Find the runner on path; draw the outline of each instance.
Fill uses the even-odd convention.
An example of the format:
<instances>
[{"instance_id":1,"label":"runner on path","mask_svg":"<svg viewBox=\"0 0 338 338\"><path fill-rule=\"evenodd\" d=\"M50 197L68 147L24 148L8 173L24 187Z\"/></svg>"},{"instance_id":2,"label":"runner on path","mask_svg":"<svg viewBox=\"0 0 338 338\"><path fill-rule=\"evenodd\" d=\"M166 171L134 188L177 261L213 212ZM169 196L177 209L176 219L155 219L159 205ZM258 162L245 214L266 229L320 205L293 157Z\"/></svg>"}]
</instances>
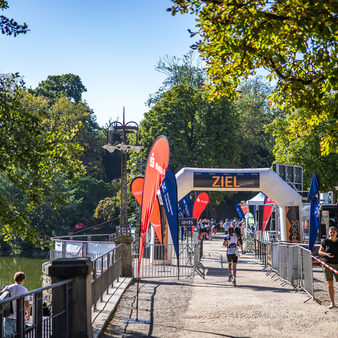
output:
<instances>
[{"instance_id":1,"label":"runner on path","mask_svg":"<svg viewBox=\"0 0 338 338\"><path fill-rule=\"evenodd\" d=\"M228 269L229 274L228 281L230 282L232 281L233 286L236 286L236 270L238 259L238 247L241 247L241 244L237 236L235 235L234 228L230 227L232 228L229 228L229 235L224 237L224 239L223 246L227 247L227 251Z\"/></svg>"}]
</instances>

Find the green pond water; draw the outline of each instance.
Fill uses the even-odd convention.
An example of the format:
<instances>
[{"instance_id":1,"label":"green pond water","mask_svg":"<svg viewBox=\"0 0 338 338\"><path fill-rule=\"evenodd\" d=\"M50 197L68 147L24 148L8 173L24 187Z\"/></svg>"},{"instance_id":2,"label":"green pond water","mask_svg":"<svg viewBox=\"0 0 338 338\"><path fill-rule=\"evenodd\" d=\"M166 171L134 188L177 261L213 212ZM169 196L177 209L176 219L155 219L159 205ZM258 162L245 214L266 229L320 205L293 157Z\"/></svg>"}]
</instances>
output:
<instances>
[{"instance_id":1,"label":"green pond water","mask_svg":"<svg viewBox=\"0 0 338 338\"><path fill-rule=\"evenodd\" d=\"M15 257L0 257L0 286L5 285L12 284L14 275L17 271L21 271L25 273L26 279L23 285L30 291L42 287L42 264L48 260L46 259L37 258Z\"/></svg>"}]
</instances>

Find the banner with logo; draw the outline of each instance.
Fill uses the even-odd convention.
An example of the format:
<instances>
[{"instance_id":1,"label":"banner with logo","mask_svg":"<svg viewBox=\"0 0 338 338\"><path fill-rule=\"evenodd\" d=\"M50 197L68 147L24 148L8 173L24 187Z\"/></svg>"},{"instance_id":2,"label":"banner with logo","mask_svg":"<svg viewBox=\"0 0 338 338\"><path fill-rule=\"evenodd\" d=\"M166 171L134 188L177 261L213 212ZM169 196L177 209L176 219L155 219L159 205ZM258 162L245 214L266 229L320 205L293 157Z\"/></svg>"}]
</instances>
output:
<instances>
[{"instance_id":1,"label":"banner with logo","mask_svg":"<svg viewBox=\"0 0 338 338\"><path fill-rule=\"evenodd\" d=\"M245 216L240 206L240 204L236 204L235 207L235 208L240 219L243 219Z\"/></svg>"},{"instance_id":2,"label":"banner with logo","mask_svg":"<svg viewBox=\"0 0 338 338\"><path fill-rule=\"evenodd\" d=\"M193 213L192 217L195 218L199 219L202 213L208 204L209 202L209 197L207 193L203 192L196 197L196 198L194 202L193 209Z\"/></svg>"},{"instance_id":3,"label":"banner with logo","mask_svg":"<svg viewBox=\"0 0 338 338\"><path fill-rule=\"evenodd\" d=\"M314 245L318 235L319 225L319 190L320 185L319 180L315 173L313 171L313 174L310 187L307 198L308 199L310 200L310 211L309 234L309 250L313 250Z\"/></svg>"},{"instance_id":4,"label":"banner with logo","mask_svg":"<svg viewBox=\"0 0 338 338\"><path fill-rule=\"evenodd\" d=\"M153 209L150 220L150 222L155 232L155 233L161 244L163 244L163 236L161 228L161 217L158 198L156 197ZM132 195L133 195L141 207L142 200L143 190L144 181L144 177L136 177L131 183L130 187Z\"/></svg>"},{"instance_id":5,"label":"banner with logo","mask_svg":"<svg viewBox=\"0 0 338 338\"><path fill-rule=\"evenodd\" d=\"M163 203L167 218L172 238L178 262L179 262L178 233L178 219L177 206L178 202L177 195L177 187L176 178L174 173L170 167L168 167L165 178L162 183L160 190Z\"/></svg>"},{"instance_id":6,"label":"banner with logo","mask_svg":"<svg viewBox=\"0 0 338 338\"><path fill-rule=\"evenodd\" d=\"M139 251L138 278L139 278L140 267L146 239L146 234L156 198L156 194L160 187L165 176L169 160L169 144L167 138L164 136L160 136L155 141L149 153L147 163L145 174L141 207L141 217L140 234Z\"/></svg>"},{"instance_id":7,"label":"banner with logo","mask_svg":"<svg viewBox=\"0 0 338 338\"><path fill-rule=\"evenodd\" d=\"M264 205L263 213L262 228L262 236L264 232L268 222L271 216L274 206L275 202L270 199L270 198L266 196L265 198Z\"/></svg>"},{"instance_id":8,"label":"banner with logo","mask_svg":"<svg viewBox=\"0 0 338 338\"><path fill-rule=\"evenodd\" d=\"M245 201L241 201L240 206L241 209L244 215L248 212L249 212L249 207Z\"/></svg>"},{"instance_id":9,"label":"banner with logo","mask_svg":"<svg viewBox=\"0 0 338 338\"><path fill-rule=\"evenodd\" d=\"M183 210L185 215L184 216L185 218L189 218L192 217L192 210L193 208L191 199L189 194L186 195L186 196L179 201L179 205Z\"/></svg>"},{"instance_id":10,"label":"banner with logo","mask_svg":"<svg viewBox=\"0 0 338 338\"><path fill-rule=\"evenodd\" d=\"M184 217L183 210L179 204L178 207L178 216L179 218L183 218Z\"/></svg>"}]
</instances>

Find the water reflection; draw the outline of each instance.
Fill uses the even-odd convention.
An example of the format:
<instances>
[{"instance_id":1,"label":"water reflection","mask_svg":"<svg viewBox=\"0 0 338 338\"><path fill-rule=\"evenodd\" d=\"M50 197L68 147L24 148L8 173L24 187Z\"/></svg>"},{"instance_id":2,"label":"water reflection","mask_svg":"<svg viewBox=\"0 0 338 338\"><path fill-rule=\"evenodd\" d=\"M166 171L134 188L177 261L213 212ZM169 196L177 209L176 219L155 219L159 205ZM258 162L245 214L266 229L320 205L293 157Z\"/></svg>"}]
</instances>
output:
<instances>
[{"instance_id":1,"label":"water reflection","mask_svg":"<svg viewBox=\"0 0 338 338\"><path fill-rule=\"evenodd\" d=\"M37 258L15 257L0 257L0 286L5 285L12 284L14 273L18 271L22 271L26 274L26 279L24 284L29 291L35 289L42 287L42 264L48 260L46 259Z\"/></svg>"}]
</instances>

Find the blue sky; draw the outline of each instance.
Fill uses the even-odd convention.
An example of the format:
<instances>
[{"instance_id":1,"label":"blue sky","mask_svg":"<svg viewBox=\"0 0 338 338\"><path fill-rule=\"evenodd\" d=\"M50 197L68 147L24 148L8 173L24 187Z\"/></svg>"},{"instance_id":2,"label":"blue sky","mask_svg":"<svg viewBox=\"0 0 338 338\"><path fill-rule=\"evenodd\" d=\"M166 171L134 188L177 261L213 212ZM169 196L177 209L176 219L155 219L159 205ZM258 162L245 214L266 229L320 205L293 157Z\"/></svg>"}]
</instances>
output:
<instances>
[{"instance_id":1,"label":"blue sky","mask_svg":"<svg viewBox=\"0 0 338 338\"><path fill-rule=\"evenodd\" d=\"M9 0L9 9L0 13L21 23L26 22L30 30L27 34L14 37L0 35L0 73L18 72L23 76L27 86L34 88L49 75L59 75L69 73L79 75L87 89L83 97L94 111L98 122L103 127L109 120L122 119L122 110L125 105L127 121L133 120L139 123L148 109L145 103L149 96L157 91L165 77L153 69L160 59L166 55L180 57L187 53L193 41L186 29L194 29L195 22L193 17L186 15L171 16L166 10L172 3L168 0L98 0L94 1L84 0Z\"/></svg>"}]
</instances>

